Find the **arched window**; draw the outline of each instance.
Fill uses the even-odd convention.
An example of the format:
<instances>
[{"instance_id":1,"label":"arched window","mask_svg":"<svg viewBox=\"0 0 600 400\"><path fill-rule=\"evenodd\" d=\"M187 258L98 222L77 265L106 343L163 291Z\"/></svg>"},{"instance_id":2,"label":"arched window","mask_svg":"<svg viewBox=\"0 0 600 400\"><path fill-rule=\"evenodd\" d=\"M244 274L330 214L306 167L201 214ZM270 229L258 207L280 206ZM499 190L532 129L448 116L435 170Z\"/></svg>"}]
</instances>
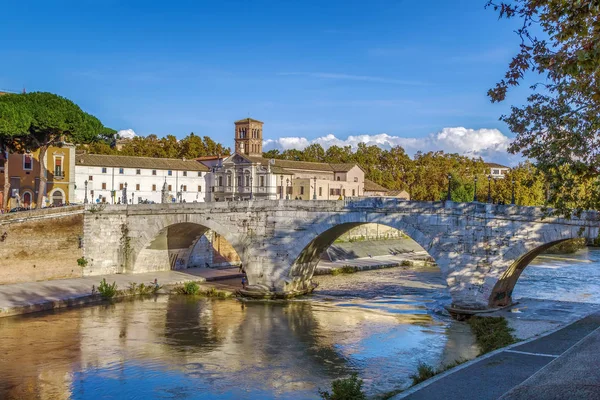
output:
<instances>
[{"instance_id":1,"label":"arched window","mask_svg":"<svg viewBox=\"0 0 600 400\"><path fill-rule=\"evenodd\" d=\"M64 199L63 194L61 191L57 190L55 190L52 195L52 204L56 206L62 205L64 203Z\"/></svg>"},{"instance_id":2,"label":"arched window","mask_svg":"<svg viewBox=\"0 0 600 400\"><path fill-rule=\"evenodd\" d=\"M23 206L23 207L27 207L26 208L31 206L32 196L30 192L25 192L23 196L23 202L22 200Z\"/></svg>"},{"instance_id":3,"label":"arched window","mask_svg":"<svg viewBox=\"0 0 600 400\"><path fill-rule=\"evenodd\" d=\"M339 177L338 175L336 180L339 181L341 180L340 175Z\"/></svg>"}]
</instances>

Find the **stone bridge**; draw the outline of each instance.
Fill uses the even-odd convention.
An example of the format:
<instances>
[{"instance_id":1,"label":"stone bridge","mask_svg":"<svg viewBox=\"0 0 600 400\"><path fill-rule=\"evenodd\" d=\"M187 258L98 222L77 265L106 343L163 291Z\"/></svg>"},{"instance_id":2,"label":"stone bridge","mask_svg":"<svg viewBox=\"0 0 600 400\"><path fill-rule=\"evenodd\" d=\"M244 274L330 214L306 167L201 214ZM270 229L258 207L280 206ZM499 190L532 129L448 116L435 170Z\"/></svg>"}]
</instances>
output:
<instances>
[{"instance_id":1,"label":"stone bridge","mask_svg":"<svg viewBox=\"0 0 600 400\"><path fill-rule=\"evenodd\" d=\"M510 303L513 289L521 273L533 258L549 247L566 240L581 237L596 239L599 233L598 215L594 212L586 212L579 216L568 219L546 215L541 208L475 203L434 202L416 202L376 198L366 198L346 201L300 201L294 200L140 205L88 206L85 213L83 254L88 262L83 274L130 273L185 268L192 249L199 238L210 229L223 236L235 249L243 262L252 289L281 294L298 292L308 288L321 253L341 235L351 229L365 223L382 224L401 230L422 246L435 260L447 282L455 308L484 309Z\"/></svg>"}]
</instances>

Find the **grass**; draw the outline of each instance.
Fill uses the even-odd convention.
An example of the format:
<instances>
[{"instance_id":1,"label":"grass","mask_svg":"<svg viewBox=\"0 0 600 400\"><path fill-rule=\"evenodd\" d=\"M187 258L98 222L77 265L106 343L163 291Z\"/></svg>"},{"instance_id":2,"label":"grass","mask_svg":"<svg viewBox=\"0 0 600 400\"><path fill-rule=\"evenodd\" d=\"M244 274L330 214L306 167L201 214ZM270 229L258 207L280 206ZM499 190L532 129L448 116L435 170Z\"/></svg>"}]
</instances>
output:
<instances>
[{"instance_id":1,"label":"grass","mask_svg":"<svg viewBox=\"0 0 600 400\"><path fill-rule=\"evenodd\" d=\"M350 377L334 380L332 383L332 389L331 393L328 391L323 391L319 390L319 394L323 400L366 400L366 396L362 389L363 384L363 380L358 378L358 374L354 373Z\"/></svg>"},{"instance_id":2,"label":"grass","mask_svg":"<svg viewBox=\"0 0 600 400\"><path fill-rule=\"evenodd\" d=\"M417 369L417 373L409 376L413 380L412 386L416 385L424 381L466 362L468 360L460 358L451 363L443 365L435 370L431 365L425 363L419 362Z\"/></svg>"},{"instance_id":3,"label":"grass","mask_svg":"<svg viewBox=\"0 0 600 400\"><path fill-rule=\"evenodd\" d=\"M230 298L233 294L228 291L219 290L213 287L203 290L201 288L196 282L186 282L184 285L174 288L174 292L178 294L189 295L193 295L205 297L218 298Z\"/></svg>"},{"instance_id":4,"label":"grass","mask_svg":"<svg viewBox=\"0 0 600 400\"><path fill-rule=\"evenodd\" d=\"M199 293L200 287L196 282L190 281L181 286L179 286L174 289L176 293L180 294L189 295L195 295Z\"/></svg>"},{"instance_id":5,"label":"grass","mask_svg":"<svg viewBox=\"0 0 600 400\"><path fill-rule=\"evenodd\" d=\"M409 260L403 260L400 265L406 267L408 267L413 266L413 262Z\"/></svg>"},{"instance_id":6,"label":"grass","mask_svg":"<svg viewBox=\"0 0 600 400\"><path fill-rule=\"evenodd\" d=\"M103 298L106 299L112 299L118 292L116 281L111 284L107 283L105 278L103 278L99 286L98 287L98 291Z\"/></svg>"},{"instance_id":7,"label":"grass","mask_svg":"<svg viewBox=\"0 0 600 400\"><path fill-rule=\"evenodd\" d=\"M481 350L480 355L482 355L492 351L509 345L518 341L512 334L514 330L508 326L507 320L503 317L487 317L473 316L468 321L472 331Z\"/></svg>"},{"instance_id":8,"label":"grass","mask_svg":"<svg viewBox=\"0 0 600 400\"><path fill-rule=\"evenodd\" d=\"M355 273L358 271L358 267L350 266L351 265L346 265L344 266L339 268L335 268L331 270L331 275L350 274Z\"/></svg>"}]
</instances>

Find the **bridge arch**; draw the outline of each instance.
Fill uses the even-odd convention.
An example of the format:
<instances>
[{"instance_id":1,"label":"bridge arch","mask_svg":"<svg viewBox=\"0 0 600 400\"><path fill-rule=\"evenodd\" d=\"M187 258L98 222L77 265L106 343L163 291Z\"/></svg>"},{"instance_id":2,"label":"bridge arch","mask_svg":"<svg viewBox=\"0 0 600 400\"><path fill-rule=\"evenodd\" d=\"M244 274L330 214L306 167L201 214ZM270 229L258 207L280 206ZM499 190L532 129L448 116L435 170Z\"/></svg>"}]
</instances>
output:
<instances>
[{"instance_id":1,"label":"bridge arch","mask_svg":"<svg viewBox=\"0 0 600 400\"><path fill-rule=\"evenodd\" d=\"M158 218L147 224L136 232L128 232L131 236L129 253L128 272L141 272L162 271L176 269L183 269L187 267L190 255L196 244L204 234L211 230L224 238L234 249L241 259L244 254L244 247L237 235L229 231L221 225L209 218L200 218L196 215L185 216L178 215Z\"/></svg>"},{"instance_id":2,"label":"bridge arch","mask_svg":"<svg viewBox=\"0 0 600 400\"><path fill-rule=\"evenodd\" d=\"M433 238L426 235L412 223L406 221L402 215L389 215L377 213L366 218L364 213L353 213L344 215L341 219L330 219L317 223L310 231L311 235L305 234L295 244L296 252L292 258L294 261L289 272L289 277L293 279L307 280L311 279L320 260L321 254L335 242L342 235L359 226L372 223L387 226L401 231L415 241L435 259L435 247L433 243Z\"/></svg>"}]
</instances>

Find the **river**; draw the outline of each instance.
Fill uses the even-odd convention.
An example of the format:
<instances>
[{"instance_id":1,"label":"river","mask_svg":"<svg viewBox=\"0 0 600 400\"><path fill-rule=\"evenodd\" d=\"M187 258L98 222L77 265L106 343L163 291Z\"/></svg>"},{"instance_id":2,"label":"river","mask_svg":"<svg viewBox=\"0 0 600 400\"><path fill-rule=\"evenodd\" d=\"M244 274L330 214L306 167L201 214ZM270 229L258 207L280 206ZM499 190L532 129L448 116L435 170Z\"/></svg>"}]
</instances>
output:
<instances>
[{"instance_id":1,"label":"river","mask_svg":"<svg viewBox=\"0 0 600 400\"><path fill-rule=\"evenodd\" d=\"M321 285L313 296L285 302L247 301L185 298L181 296L163 296L0 319L0 399L87 399L110 398L167 399L295 399L318 398L318 389L328 389L332 380L356 372L364 379L367 392L375 396L406 386L419 361L437 365L461 358L474 358L478 351L467 325L452 320L442 308L451 300L437 267L397 268L346 275L317 277ZM585 311L584 303L600 303L600 250L586 249L571 255L551 255L538 258L524 272L515 289L515 297L527 305L527 297L567 302L573 310Z\"/></svg>"}]
</instances>

